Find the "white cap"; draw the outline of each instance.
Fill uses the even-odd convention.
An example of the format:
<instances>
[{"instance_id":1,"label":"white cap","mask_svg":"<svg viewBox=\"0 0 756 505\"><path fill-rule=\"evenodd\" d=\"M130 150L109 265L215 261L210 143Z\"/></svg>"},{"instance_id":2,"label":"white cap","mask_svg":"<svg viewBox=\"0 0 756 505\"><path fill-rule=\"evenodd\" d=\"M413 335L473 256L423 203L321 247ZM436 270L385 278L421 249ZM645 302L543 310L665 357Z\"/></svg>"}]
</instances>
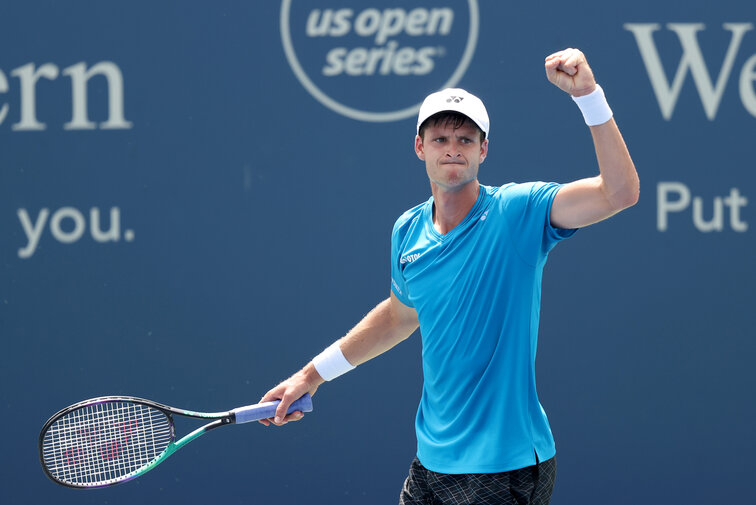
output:
<instances>
[{"instance_id":1,"label":"white cap","mask_svg":"<svg viewBox=\"0 0 756 505\"><path fill-rule=\"evenodd\" d=\"M417 128L418 135L421 124L431 116L439 112L448 111L456 111L466 116L470 119L485 133L485 137L488 138L489 130L489 118L485 107L482 101L477 97L462 89L456 88L448 88L441 91L433 93L427 96L420 108L418 117Z\"/></svg>"}]
</instances>

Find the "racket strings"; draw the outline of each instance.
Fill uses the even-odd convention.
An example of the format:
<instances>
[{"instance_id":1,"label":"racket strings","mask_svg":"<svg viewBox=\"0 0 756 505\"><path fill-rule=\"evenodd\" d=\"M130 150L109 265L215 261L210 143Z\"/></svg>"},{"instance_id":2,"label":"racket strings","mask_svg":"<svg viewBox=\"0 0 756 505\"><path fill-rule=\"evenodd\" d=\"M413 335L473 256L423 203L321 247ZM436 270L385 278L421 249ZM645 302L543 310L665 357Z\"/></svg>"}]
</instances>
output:
<instances>
[{"instance_id":1,"label":"racket strings","mask_svg":"<svg viewBox=\"0 0 756 505\"><path fill-rule=\"evenodd\" d=\"M52 477L66 484L78 486L99 486L123 480L159 457L173 440L173 429L171 421L164 412L145 405L123 401L112 401L85 406L68 413L57 420L50 426L44 436L42 453L45 465Z\"/></svg>"}]
</instances>

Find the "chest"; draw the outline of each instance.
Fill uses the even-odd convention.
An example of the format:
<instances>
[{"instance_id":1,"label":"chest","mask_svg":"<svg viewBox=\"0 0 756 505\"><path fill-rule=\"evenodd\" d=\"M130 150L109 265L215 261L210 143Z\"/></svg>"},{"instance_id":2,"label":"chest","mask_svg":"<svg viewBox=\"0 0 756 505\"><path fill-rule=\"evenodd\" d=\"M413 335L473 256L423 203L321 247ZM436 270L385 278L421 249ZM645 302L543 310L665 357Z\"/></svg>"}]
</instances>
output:
<instances>
[{"instance_id":1,"label":"chest","mask_svg":"<svg viewBox=\"0 0 756 505\"><path fill-rule=\"evenodd\" d=\"M434 233L426 226L409 234L402 245L399 263L410 297L413 301L423 303L429 298L435 299L468 293L478 285L492 279L500 279L510 262L513 251L508 246L511 242L512 238L504 220L483 212L478 218L468 224L465 228L443 236Z\"/></svg>"}]
</instances>

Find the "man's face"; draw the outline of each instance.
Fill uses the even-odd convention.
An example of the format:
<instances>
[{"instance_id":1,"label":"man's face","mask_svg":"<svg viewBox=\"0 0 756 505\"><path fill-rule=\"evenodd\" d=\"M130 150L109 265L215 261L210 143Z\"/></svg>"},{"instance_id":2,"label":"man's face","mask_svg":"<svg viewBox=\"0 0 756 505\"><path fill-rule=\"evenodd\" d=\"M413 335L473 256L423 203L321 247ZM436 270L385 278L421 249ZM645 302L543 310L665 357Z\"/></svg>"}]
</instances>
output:
<instances>
[{"instance_id":1,"label":"man's face","mask_svg":"<svg viewBox=\"0 0 756 505\"><path fill-rule=\"evenodd\" d=\"M426 169L431 183L437 185L440 189L453 192L463 188L467 184L476 179L479 166L484 160L487 154L488 138L480 142L480 132L469 119L460 127L455 130L452 124L443 123L427 125L423 133L423 139L416 135L415 148L418 157L426 163Z\"/></svg>"}]
</instances>

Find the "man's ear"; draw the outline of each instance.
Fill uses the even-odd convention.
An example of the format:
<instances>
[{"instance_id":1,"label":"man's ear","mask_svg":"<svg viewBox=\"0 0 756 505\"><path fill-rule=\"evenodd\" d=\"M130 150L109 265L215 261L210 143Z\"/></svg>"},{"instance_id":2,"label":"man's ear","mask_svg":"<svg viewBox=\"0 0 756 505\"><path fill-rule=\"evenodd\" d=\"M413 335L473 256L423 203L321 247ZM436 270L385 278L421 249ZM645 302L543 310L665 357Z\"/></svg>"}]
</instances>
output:
<instances>
[{"instance_id":1,"label":"man's ear","mask_svg":"<svg viewBox=\"0 0 756 505\"><path fill-rule=\"evenodd\" d=\"M425 161L423 141L420 135L416 135L415 140L415 151L419 159Z\"/></svg>"},{"instance_id":2,"label":"man's ear","mask_svg":"<svg viewBox=\"0 0 756 505\"><path fill-rule=\"evenodd\" d=\"M488 138L485 138L481 144L481 148L480 163L484 163L483 162L487 156L488 150Z\"/></svg>"}]
</instances>

